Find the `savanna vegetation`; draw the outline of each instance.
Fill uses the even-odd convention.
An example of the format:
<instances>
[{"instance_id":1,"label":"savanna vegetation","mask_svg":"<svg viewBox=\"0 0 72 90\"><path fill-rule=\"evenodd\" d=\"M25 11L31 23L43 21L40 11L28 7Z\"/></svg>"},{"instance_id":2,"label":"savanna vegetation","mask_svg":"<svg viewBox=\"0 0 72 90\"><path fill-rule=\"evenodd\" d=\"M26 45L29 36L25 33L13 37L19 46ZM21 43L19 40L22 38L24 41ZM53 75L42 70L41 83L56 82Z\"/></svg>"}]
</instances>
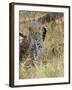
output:
<instances>
[{"instance_id":1,"label":"savanna vegetation","mask_svg":"<svg viewBox=\"0 0 72 90\"><path fill-rule=\"evenodd\" d=\"M43 52L37 64L36 65L36 66L33 65L33 61L32 60L28 54L28 52L26 52L19 64L19 77L20 79L37 78L55 77L63 77L64 75L64 17L63 13L59 13L43 12L34 12L24 11L20 11L19 14L19 28L20 32L27 36L27 40L28 39L29 31L29 27L32 21L35 20L39 22L42 26L46 26L48 29L48 31L46 35L45 40L43 43L42 49L43 47Z\"/></svg>"}]
</instances>

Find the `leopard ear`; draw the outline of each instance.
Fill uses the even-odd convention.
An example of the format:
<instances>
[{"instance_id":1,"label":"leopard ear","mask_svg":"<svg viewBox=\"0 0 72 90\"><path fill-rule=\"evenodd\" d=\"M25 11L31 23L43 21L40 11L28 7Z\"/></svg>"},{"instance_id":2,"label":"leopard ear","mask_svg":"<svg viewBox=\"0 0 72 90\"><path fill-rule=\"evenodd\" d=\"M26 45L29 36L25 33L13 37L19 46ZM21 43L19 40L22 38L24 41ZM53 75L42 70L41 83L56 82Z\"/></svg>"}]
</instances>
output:
<instances>
[{"instance_id":1,"label":"leopard ear","mask_svg":"<svg viewBox=\"0 0 72 90\"><path fill-rule=\"evenodd\" d=\"M47 27L43 27L42 33L42 37L43 41L45 40L46 34L48 30Z\"/></svg>"}]
</instances>

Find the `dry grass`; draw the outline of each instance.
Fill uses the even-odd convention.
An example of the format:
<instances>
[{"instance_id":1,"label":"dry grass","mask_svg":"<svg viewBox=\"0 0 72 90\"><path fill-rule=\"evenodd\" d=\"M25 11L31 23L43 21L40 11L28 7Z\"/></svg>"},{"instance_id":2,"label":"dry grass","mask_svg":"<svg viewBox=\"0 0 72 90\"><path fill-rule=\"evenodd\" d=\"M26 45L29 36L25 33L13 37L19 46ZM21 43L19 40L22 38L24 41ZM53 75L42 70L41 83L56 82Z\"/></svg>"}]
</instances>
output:
<instances>
[{"instance_id":1,"label":"dry grass","mask_svg":"<svg viewBox=\"0 0 72 90\"><path fill-rule=\"evenodd\" d=\"M45 21L42 23L43 22L39 22L43 25L47 26L48 28L48 32L47 32L45 40L43 44L43 51L38 63L38 64L35 65L33 61L31 59L29 55L25 58L25 57L22 58L22 62L20 62L19 69L19 77L20 79L37 78L53 77L63 77L64 75L64 18L62 15L61 17L56 19L49 22ZM24 11L20 12L20 32L24 33L23 34L28 36L28 29L31 22L31 20L35 19L36 21L38 18L38 22L40 17L40 19L44 17L42 16L44 16L48 13L33 12L32 11L30 15L30 12L22 12Z\"/></svg>"},{"instance_id":2,"label":"dry grass","mask_svg":"<svg viewBox=\"0 0 72 90\"><path fill-rule=\"evenodd\" d=\"M45 62L41 60L39 63L39 65L37 65L37 69L35 66L33 66L30 60L26 61L27 62L20 63L20 79L33 78L39 78L52 77L62 77L64 74L64 70L63 72L64 68L63 70L64 67L63 56L59 57L54 57L51 61L50 63L50 59L48 63L48 60L45 64ZM45 59L46 61L46 58ZM43 58L43 60L44 60L44 59Z\"/></svg>"}]
</instances>

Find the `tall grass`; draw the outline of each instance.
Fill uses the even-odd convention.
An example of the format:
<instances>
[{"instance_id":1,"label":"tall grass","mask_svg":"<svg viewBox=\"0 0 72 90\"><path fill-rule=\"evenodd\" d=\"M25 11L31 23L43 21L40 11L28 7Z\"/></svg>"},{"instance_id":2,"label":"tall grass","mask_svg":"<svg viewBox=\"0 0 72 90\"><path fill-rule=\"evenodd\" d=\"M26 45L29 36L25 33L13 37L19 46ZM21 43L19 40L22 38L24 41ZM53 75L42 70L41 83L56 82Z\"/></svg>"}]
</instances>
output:
<instances>
[{"instance_id":1,"label":"tall grass","mask_svg":"<svg viewBox=\"0 0 72 90\"><path fill-rule=\"evenodd\" d=\"M53 21L47 23L46 21L44 24L45 25L48 27L48 32L47 32L45 40L42 47L43 48L43 52L37 64L34 63L32 59L28 56L27 55L25 59L23 56L21 63L20 61L19 70L19 78L22 79L35 78L39 78L54 77L63 77L64 75L64 49L63 51L64 45L64 17L61 17ZM39 13L35 12L37 13L34 12L31 12L31 16L29 16L27 15L30 15L29 12L24 12L23 14L23 11L20 15L20 32L22 32L24 34L28 36L28 26L30 22L30 21L26 21L26 19L28 20L29 18L30 17L31 19L36 18L36 19L40 17L42 18L43 16L42 17L42 13L38 12ZM43 13L43 15L46 15L46 13Z\"/></svg>"},{"instance_id":2,"label":"tall grass","mask_svg":"<svg viewBox=\"0 0 72 90\"><path fill-rule=\"evenodd\" d=\"M46 63L44 63L41 59L39 63L40 64L35 65L37 66L32 65L31 61L29 60L23 63L24 62L20 63L20 79L33 78L40 78L53 77L63 77L64 73L64 67L63 56L59 56L61 57L55 57L50 60L46 61ZM48 61L49 61L49 62L48 63ZM50 63L50 61L51 61L51 62Z\"/></svg>"}]
</instances>

